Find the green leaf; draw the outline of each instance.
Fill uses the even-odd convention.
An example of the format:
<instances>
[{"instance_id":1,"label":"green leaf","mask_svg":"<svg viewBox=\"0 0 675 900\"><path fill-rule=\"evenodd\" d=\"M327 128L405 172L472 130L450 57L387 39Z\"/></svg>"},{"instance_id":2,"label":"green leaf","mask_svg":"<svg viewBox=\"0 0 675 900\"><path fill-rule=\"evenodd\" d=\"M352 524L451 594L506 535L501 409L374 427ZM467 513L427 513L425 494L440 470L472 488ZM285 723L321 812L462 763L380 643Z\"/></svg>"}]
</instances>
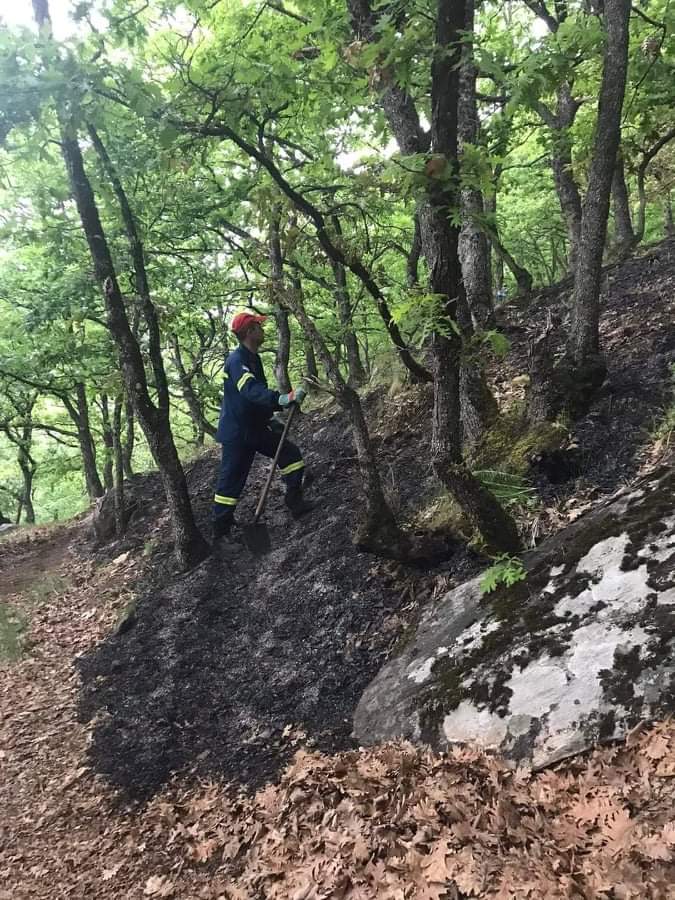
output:
<instances>
[{"instance_id":1,"label":"green leaf","mask_svg":"<svg viewBox=\"0 0 675 900\"><path fill-rule=\"evenodd\" d=\"M178 129L173 126L170 125L163 127L159 134L158 139L160 146L164 149L166 149L172 145L180 135L181 133Z\"/></svg>"}]
</instances>

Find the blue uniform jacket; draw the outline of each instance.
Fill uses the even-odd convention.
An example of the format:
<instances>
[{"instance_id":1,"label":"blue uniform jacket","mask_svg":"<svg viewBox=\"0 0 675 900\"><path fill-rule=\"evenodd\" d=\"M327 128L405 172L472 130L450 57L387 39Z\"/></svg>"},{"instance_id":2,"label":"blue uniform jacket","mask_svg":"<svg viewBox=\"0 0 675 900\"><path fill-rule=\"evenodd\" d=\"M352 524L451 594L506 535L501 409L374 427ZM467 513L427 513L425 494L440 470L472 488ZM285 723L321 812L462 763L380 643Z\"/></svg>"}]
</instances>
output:
<instances>
[{"instance_id":1,"label":"blue uniform jacket","mask_svg":"<svg viewBox=\"0 0 675 900\"><path fill-rule=\"evenodd\" d=\"M274 412L281 408L278 403L279 392L269 389L260 357L241 345L227 356L224 367L224 393L216 439L221 443L232 441L255 441L255 434L268 424Z\"/></svg>"}]
</instances>

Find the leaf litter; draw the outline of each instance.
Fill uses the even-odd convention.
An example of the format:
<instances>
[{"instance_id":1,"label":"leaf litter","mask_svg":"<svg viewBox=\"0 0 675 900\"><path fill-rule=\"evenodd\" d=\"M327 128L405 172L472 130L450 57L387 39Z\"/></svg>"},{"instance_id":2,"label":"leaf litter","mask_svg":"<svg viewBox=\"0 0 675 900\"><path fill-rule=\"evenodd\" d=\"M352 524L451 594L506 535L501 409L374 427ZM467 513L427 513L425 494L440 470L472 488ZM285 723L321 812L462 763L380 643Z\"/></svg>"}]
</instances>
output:
<instances>
[{"instance_id":1,"label":"leaf litter","mask_svg":"<svg viewBox=\"0 0 675 900\"><path fill-rule=\"evenodd\" d=\"M17 664L0 667L0 805L0 899L35 898L222 898L226 900L443 900L450 898L584 898L650 898L666 900L675 896L675 721L637 727L624 744L596 750L539 773L513 769L496 758L468 748L455 748L443 756L408 744L392 744L329 755L300 747L276 784L268 784L253 794L220 780L178 774L147 803L130 803L88 768L86 752L92 732L76 719L78 684L71 661L109 630L137 575L132 559L116 562L116 600L96 605L97 588L109 578L110 568L69 561L69 574L88 585L51 598L37 609L31 622L31 653ZM302 733L290 725L286 736L301 741Z\"/></svg>"}]
</instances>

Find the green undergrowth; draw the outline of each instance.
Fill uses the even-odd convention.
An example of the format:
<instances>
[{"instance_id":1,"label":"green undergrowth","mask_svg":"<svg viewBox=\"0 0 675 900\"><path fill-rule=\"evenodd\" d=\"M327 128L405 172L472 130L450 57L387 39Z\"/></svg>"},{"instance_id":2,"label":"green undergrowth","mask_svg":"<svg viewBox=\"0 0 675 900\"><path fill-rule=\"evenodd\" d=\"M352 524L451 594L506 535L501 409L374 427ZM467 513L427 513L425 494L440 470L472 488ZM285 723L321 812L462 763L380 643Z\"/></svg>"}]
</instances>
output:
<instances>
[{"instance_id":1,"label":"green undergrowth","mask_svg":"<svg viewBox=\"0 0 675 900\"><path fill-rule=\"evenodd\" d=\"M561 422L545 422L532 425L528 422L523 404L515 404L501 414L493 426L488 430L472 453L470 461L474 470L493 470L520 475L525 475L528 470L531 457L541 451L558 449L564 445L569 436L569 429Z\"/></svg>"},{"instance_id":2,"label":"green undergrowth","mask_svg":"<svg viewBox=\"0 0 675 900\"><path fill-rule=\"evenodd\" d=\"M484 573L479 585L482 595L491 593L501 586L509 588L526 578L526 573L521 559L507 554L501 554L494 558L493 564Z\"/></svg>"},{"instance_id":3,"label":"green undergrowth","mask_svg":"<svg viewBox=\"0 0 675 900\"><path fill-rule=\"evenodd\" d=\"M532 457L538 453L563 447L569 436L568 427L559 422L530 425L526 418L524 406L518 403L503 413L474 450L467 461L476 477L513 516L523 531L528 527L539 504L537 492L527 477ZM481 551L482 542L456 502L448 493L441 491L427 506L419 511L416 517L416 523L432 532L452 533Z\"/></svg>"}]
</instances>

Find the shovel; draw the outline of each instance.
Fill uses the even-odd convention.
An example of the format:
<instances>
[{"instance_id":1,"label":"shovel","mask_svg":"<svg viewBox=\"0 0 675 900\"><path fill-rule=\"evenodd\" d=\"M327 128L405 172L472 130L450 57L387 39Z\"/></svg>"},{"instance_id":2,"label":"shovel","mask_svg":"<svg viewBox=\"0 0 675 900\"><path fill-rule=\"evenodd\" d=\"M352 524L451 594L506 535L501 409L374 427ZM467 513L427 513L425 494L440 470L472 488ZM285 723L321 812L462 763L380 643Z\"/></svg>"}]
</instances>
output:
<instances>
[{"instance_id":1,"label":"shovel","mask_svg":"<svg viewBox=\"0 0 675 900\"><path fill-rule=\"evenodd\" d=\"M271 542L268 530L264 523L260 523L259 520L263 512L271 484L278 464L278 460L297 409L297 404L292 403L272 464L271 468L256 508L252 523L243 529L243 540L248 549L255 555L263 555L271 550Z\"/></svg>"}]
</instances>

